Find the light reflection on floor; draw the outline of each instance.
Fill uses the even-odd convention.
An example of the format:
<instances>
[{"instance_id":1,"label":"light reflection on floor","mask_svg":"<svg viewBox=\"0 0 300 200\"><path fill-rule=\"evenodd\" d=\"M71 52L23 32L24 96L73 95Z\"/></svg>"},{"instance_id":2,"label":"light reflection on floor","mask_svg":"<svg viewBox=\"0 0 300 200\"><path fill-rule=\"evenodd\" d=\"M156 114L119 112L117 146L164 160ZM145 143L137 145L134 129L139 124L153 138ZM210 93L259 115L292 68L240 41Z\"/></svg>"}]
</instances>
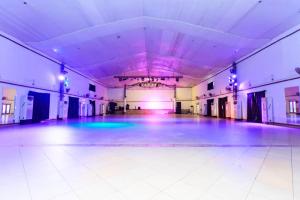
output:
<instances>
[{"instance_id":1,"label":"light reflection on floor","mask_svg":"<svg viewBox=\"0 0 300 200\"><path fill-rule=\"evenodd\" d=\"M210 119L187 116L157 115L153 116L117 116L102 118L88 118L78 121L58 122L54 121L36 125L16 126L0 128L0 199L10 200L43 199L64 200L77 199L134 200L225 200L229 199L266 200L272 199L285 200L300 199L300 175L300 133L298 129L214 119Z\"/></svg>"}]
</instances>

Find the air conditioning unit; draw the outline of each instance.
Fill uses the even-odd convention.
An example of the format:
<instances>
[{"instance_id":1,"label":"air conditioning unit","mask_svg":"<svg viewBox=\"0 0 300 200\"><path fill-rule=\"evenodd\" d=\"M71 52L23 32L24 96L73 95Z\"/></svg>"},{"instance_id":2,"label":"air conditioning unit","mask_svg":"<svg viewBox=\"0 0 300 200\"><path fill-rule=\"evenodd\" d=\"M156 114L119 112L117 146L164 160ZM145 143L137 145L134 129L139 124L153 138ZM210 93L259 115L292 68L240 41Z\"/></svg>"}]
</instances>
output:
<instances>
[{"instance_id":1,"label":"air conditioning unit","mask_svg":"<svg viewBox=\"0 0 300 200\"><path fill-rule=\"evenodd\" d=\"M273 105L273 99L269 97L265 98L263 98L261 99L262 115L262 122L265 123L270 123L274 122Z\"/></svg>"},{"instance_id":2,"label":"air conditioning unit","mask_svg":"<svg viewBox=\"0 0 300 200\"><path fill-rule=\"evenodd\" d=\"M81 117L83 117L87 116L87 107L88 105L83 101L81 102L80 103L80 113L79 113Z\"/></svg>"},{"instance_id":3,"label":"air conditioning unit","mask_svg":"<svg viewBox=\"0 0 300 200\"><path fill-rule=\"evenodd\" d=\"M202 109L202 115L205 116L207 115L207 104L203 104Z\"/></svg>"},{"instance_id":4,"label":"air conditioning unit","mask_svg":"<svg viewBox=\"0 0 300 200\"><path fill-rule=\"evenodd\" d=\"M34 96L31 96L25 95L21 97L20 112L20 123L26 122L27 121L31 121L33 117L33 108L34 100Z\"/></svg>"},{"instance_id":5,"label":"air conditioning unit","mask_svg":"<svg viewBox=\"0 0 300 200\"><path fill-rule=\"evenodd\" d=\"M61 100L63 101L59 101L58 115L58 119L67 119L68 115L68 101L67 101Z\"/></svg>"},{"instance_id":6,"label":"air conditioning unit","mask_svg":"<svg viewBox=\"0 0 300 200\"><path fill-rule=\"evenodd\" d=\"M224 89L227 91L232 91L232 87L228 86Z\"/></svg>"},{"instance_id":7,"label":"air conditioning unit","mask_svg":"<svg viewBox=\"0 0 300 200\"><path fill-rule=\"evenodd\" d=\"M217 107L216 103L215 103L211 105L211 116L216 117L217 115Z\"/></svg>"},{"instance_id":8,"label":"air conditioning unit","mask_svg":"<svg viewBox=\"0 0 300 200\"><path fill-rule=\"evenodd\" d=\"M226 105L226 118L231 118L231 106L230 102L227 102Z\"/></svg>"},{"instance_id":9,"label":"air conditioning unit","mask_svg":"<svg viewBox=\"0 0 300 200\"><path fill-rule=\"evenodd\" d=\"M242 105L242 101L237 101L236 105L235 103L233 108L234 110L234 118L238 120L242 120L243 118Z\"/></svg>"},{"instance_id":10,"label":"air conditioning unit","mask_svg":"<svg viewBox=\"0 0 300 200\"><path fill-rule=\"evenodd\" d=\"M87 111L88 116L92 116L93 114L93 106L90 104L86 105L89 107L87 107L88 109L88 113Z\"/></svg>"},{"instance_id":11,"label":"air conditioning unit","mask_svg":"<svg viewBox=\"0 0 300 200\"><path fill-rule=\"evenodd\" d=\"M105 116L106 114L106 108L105 104L101 104L100 107L100 115Z\"/></svg>"}]
</instances>

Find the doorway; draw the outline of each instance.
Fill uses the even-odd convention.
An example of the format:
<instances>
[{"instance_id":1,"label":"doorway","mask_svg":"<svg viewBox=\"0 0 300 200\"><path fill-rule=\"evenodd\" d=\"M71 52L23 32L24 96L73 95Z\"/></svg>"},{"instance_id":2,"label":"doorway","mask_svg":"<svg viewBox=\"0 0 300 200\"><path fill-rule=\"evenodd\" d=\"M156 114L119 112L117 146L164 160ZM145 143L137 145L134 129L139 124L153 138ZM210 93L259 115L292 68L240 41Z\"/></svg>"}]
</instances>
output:
<instances>
[{"instance_id":1,"label":"doorway","mask_svg":"<svg viewBox=\"0 0 300 200\"><path fill-rule=\"evenodd\" d=\"M79 116L79 98L71 97L69 97L69 101L68 114L68 118L78 118Z\"/></svg>"},{"instance_id":2,"label":"doorway","mask_svg":"<svg viewBox=\"0 0 300 200\"><path fill-rule=\"evenodd\" d=\"M95 116L96 114L96 105L95 101L91 100L90 99L90 103L92 107L92 116Z\"/></svg>"},{"instance_id":3,"label":"doorway","mask_svg":"<svg viewBox=\"0 0 300 200\"><path fill-rule=\"evenodd\" d=\"M181 106L181 102L176 102L176 114L181 114L182 112Z\"/></svg>"},{"instance_id":4,"label":"doorway","mask_svg":"<svg viewBox=\"0 0 300 200\"><path fill-rule=\"evenodd\" d=\"M227 97L223 97L225 98L219 98L218 100L218 104L219 118L226 118L226 109Z\"/></svg>"},{"instance_id":5,"label":"doorway","mask_svg":"<svg viewBox=\"0 0 300 200\"><path fill-rule=\"evenodd\" d=\"M33 111L32 122L38 122L49 119L50 103L50 94L48 93L41 93L30 91L29 90L28 96L33 96L34 98L33 107Z\"/></svg>"},{"instance_id":6,"label":"doorway","mask_svg":"<svg viewBox=\"0 0 300 200\"><path fill-rule=\"evenodd\" d=\"M207 116L210 116L211 118L212 114L212 107L214 103L214 99L208 99L207 102Z\"/></svg>"},{"instance_id":7,"label":"doorway","mask_svg":"<svg viewBox=\"0 0 300 200\"><path fill-rule=\"evenodd\" d=\"M247 121L251 122L262 123L262 98L266 97L265 96L265 91L260 91L262 92L248 93L247 96Z\"/></svg>"}]
</instances>

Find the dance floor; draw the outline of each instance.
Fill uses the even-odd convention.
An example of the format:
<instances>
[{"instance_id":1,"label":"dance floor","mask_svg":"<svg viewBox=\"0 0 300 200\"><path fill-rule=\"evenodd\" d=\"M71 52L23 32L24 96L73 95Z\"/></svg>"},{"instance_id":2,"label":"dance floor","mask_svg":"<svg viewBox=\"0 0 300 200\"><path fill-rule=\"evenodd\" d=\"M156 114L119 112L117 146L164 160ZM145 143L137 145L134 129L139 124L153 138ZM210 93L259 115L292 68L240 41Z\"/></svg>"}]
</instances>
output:
<instances>
[{"instance_id":1,"label":"dance floor","mask_svg":"<svg viewBox=\"0 0 300 200\"><path fill-rule=\"evenodd\" d=\"M10 200L47 200L93 199L118 200L225 200L229 199L270 200L291 200L300 199L300 142L300 129L209 118L202 118L185 115L142 115L140 116L112 116L63 121L51 121L39 124L6 126L0 128L0 199Z\"/></svg>"}]
</instances>

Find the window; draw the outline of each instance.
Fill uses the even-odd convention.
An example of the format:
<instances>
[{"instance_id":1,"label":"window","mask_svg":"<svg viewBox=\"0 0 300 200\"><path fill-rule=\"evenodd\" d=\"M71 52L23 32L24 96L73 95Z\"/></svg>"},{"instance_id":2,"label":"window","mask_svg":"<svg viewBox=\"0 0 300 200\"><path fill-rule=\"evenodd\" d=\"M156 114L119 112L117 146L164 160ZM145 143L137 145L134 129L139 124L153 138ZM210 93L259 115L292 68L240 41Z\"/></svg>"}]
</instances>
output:
<instances>
[{"instance_id":1,"label":"window","mask_svg":"<svg viewBox=\"0 0 300 200\"><path fill-rule=\"evenodd\" d=\"M213 90L214 88L214 82L210 82L207 86L207 90Z\"/></svg>"},{"instance_id":2,"label":"window","mask_svg":"<svg viewBox=\"0 0 300 200\"><path fill-rule=\"evenodd\" d=\"M89 84L89 91L97 92L96 91L96 86L91 84Z\"/></svg>"},{"instance_id":3,"label":"window","mask_svg":"<svg viewBox=\"0 0 300 200\"><path fill-rule=\"evenodd\" d=\"M296 113L297 111L297 105L296 101L290 101L289 104L289 112L292 113Z\"/></svg>"}]
</instances>

